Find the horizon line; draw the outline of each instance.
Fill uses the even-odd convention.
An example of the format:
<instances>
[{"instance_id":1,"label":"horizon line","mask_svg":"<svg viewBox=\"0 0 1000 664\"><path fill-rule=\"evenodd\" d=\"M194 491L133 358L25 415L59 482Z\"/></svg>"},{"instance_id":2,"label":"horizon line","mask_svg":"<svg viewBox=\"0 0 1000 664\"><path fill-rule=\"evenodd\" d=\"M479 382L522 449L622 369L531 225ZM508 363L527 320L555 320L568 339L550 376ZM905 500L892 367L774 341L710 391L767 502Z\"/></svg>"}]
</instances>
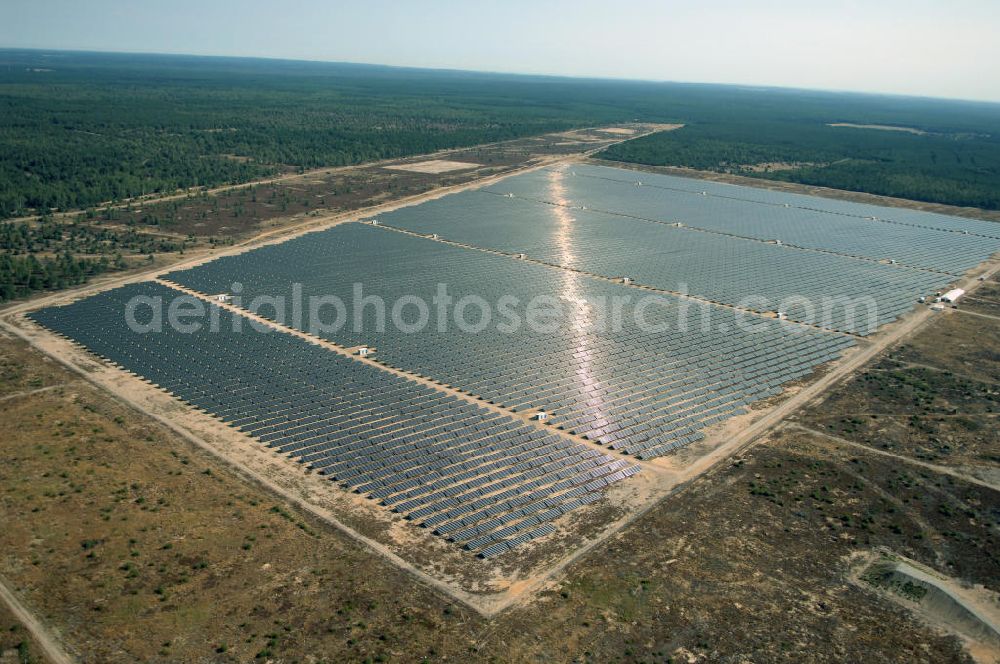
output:
<instances>
[{"instance_id":1,"label":"horizon line","mask_svg":"<svg viewBox=\"0 0 1000 664\"><path fill-rule=\"evenodd\" d=\"M525 72L445 67L402 65L350 60L331 60L255 55L240 55L167 51L98 50L86 48L46 47L30 46L7 46L0 43L0 51L20 51L92 54L174 57L189 57L211 59L233 59L278 62L377 67L418 72L458 73L529 78L558 79L573 81L593 81L655 85L693 85L770 90L786 92L801 92L905 99L1000 106L1000 99L979 99L841 89L800 87L775 84L707 81L687 81L671 79L651 79L622 77Z\"/></svg>"}]
</instances>

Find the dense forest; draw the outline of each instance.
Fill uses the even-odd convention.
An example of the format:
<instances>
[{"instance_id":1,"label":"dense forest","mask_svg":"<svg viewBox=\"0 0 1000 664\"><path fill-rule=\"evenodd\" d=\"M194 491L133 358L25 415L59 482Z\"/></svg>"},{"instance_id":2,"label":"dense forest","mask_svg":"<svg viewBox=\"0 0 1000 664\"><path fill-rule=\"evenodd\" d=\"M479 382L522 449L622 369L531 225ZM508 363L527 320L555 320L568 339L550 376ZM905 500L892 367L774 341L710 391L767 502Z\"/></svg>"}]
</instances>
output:
<instances>
[{"instance_id":1,"label":"dense forest","mask_svg":"<svg viewBox=\"0 0 1000 664\"><path fill-rule=\"evenodd\" d=\"M833 165L761 174L937 201L996 206L1000 149L1000 105L758 88L504 75L341 64L252 59L0 50L0 219L52 208L71 209L184 187L240 182L279 172L407 155L576 127L633 120L687 123L685 130L629 143L608 153L611 158L718 169L772 160ZM924 136L824 127L831 122L877 123L911 126L934 133Z\"/></svg>"},{"instance_id":2,"label":"dense forest","mask_svg":"<svg viewBox=\"0 0 1000 664\"><path fill-rule=\"evenodd\" d=\"M609 107L600 86L583 86L566 100L538 80L312 63L231 59L0 51L0 219L46 208L78 208L181 187L241 182L286 170L342 165L507 139L626 117L623 110Z\"/></svg>"},{"instance_id":3,"label":"dense forest","mask_svg":"<svg viewBox=\"0 0 1000 664\"><path fill-rule=\"evenodd\" d=\"M86 282L90 277L110 271L121 270L138 260L150 261L155 253L183 251L189 242L162 238L130 230L100 228L88 223L58 221L44 218L37 222L0 222L0 303L29 295L39 290L56 290Z\"/></svg>"},{"instance_id":4,"label":"dense forest","mask_svg":"<svg viewBox=\"0 0 1000 664\"><path fill-rule=\"evenodd\" d=\"M1000 210L1000 134L974 133L967 130L949 130L942 117L938 124L914 132L830 125L813 119L776 121L768 119L719 123L695 123L675 132L654 135L614 146L600 155L607 159L652 165L688 167L918 200Z\"/></svg>"}]
</instances>

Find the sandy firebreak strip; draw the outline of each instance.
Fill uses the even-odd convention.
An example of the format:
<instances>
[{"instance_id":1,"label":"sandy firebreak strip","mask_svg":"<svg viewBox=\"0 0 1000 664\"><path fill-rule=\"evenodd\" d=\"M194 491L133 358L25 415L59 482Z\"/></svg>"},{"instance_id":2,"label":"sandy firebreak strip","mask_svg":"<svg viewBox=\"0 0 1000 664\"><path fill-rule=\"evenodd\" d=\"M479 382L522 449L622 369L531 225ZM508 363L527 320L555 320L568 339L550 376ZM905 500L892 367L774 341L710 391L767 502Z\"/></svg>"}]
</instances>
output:
<instances>
[{"instance_id":1,"label":"sandy firebreak strip","mask_svg":"<svg viewBox=\"0 0 1000 664\"><path fill-rule=\"evenodd\" d=\"M366 499L339 489L335 484L253 440L206 413L183 404L134 374L98 361L84 349L31 323L22 316L27 311L73 300L126 283L155 279L166 272L199 264L223 255L241 253L261 245L284 241L304 233L490 183L501 177L484 179L390 204L317 219L293 230L270 233L212 255L51 296L9 308L0 325L136 409L161 422L191 442L226 461L247 478L273 491L352 537L425 584L489 617L530 599L556 581L570 564L641 516L667 496L678 491L719 462L757 441L783 419L918 328L934 314L924 307L887 326L831 365L827 372L788 397L709 429L707 438L679 455L641 464L644 472L613 487L589 514L577 519L571 514L567 525L512 560L482 561ZM974 290L979 274L996 272L1000 266L991 262L970 272L963 287ZM573 154L534 164L526 170L581 158ZM409 380L421 380L402 372ZM433 382L435 389L449 390ZM376 363L380 370L391 370Z\"/></svg>"}]
</instances>

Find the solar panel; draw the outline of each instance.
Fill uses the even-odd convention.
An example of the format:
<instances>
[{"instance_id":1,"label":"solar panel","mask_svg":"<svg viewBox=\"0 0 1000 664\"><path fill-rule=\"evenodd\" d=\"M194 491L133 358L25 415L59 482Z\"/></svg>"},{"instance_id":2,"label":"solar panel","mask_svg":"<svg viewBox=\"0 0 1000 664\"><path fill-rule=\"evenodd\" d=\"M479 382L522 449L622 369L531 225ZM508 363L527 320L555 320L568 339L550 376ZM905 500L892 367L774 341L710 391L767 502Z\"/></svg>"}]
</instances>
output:
<instances>
[{"instance_id":1,"label":"solar panel","mask_svg":"<svg viewBox=\"0 0 1000 664\"><path fill-rule=\"evenodd\" d=\"M65 306L43 309L29 315L34 321L81 344L95 354L159 384L172 384L174 396L215 415L221 403L241 412L242 427L261 442L290 453L292 458L318 469L343 486L361 491L415 521L458 508L475 496L496 507L507 523L524 517L498 490L503 486L520 495L557 486L563 480L560 469L569 469L577 484L587 482L593 473L617 477L621 461L576 443L538 431L527 424L346 357L284 332L258 332L248 325L235 332L232 312L216 310L221 323L215 332L207 326L188 334L166 325L161 332L139 333L127 326L124 313L127 302L137 296L162 298L167 301L180 293L157 283L148 282L121 287ZM231 400L231 385L246 382L254 387ZM480 513L466 519L470 525L491 518ZM491 422L489 434L472 425Z\"/></svg>"}]
</instances>

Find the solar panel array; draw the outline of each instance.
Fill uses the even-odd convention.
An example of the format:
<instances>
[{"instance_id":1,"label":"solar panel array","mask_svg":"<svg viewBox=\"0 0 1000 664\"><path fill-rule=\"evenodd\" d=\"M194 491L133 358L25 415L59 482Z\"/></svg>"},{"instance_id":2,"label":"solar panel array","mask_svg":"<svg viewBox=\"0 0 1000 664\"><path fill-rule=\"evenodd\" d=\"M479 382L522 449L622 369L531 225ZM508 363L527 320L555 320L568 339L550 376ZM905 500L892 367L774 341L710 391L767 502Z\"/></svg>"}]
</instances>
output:
<instances>
[{"instance_id":1,"label":"solar panel array","mask_svg":"<svg viewBox=\"0 0 1000 664\"><path fill-rule=\"evenodd\" d=\"M761 312L782 310L790 319L866 336L910 309L919 294L934 291L948 283L950 276L899 265L891 265L693 230L588 210L564 208L527 199L503 197L478 191L470 191L381 215L378 223L422 234L437 234L441 239L509 253L522 253L535 260L608 277L630 276L636 283ZM860 303L861 296L871 299L874 305ZM593 179L578 178L589 184Z\"/></svg>"},{"instance_id":2,"label":"solar panel array","mask_svg":"<svg viewBox=\"0 0 1000 664\"><path fill-rule=\"evenodd\" d=\"M166 279L206 295L231 292L237 305L346 347L373 347L380 362L430 380L412 381L278 330L260 331L244 317L208 304L219 324L188 333L167 325L161 333L135 333L124 322L125 303L135 296L190 297L156 282L139 283L30 315L33 319L261 441L487 559L554 531L553 520L599 498L606 487L639 471L634 464L434 386L437 382L514 412L546 411L551 425L639 459L662 456L703 437L705 429L738 414L837 357L855 342L847 333L867 335L911 308L917 296L938 289L1000 248L1000 230L987 222L587 165L545 169L384 215L379 226L350 223L166 275ZM638 284L695 297L653 293L607 280L626 276ZM527 324L531 303L544 302L540 326ZM781 311L789 321L748 313Z\"/></svg>"},{"instance_id":3,"label":"solar panel array","mask_svg":"<svg viewBox=\"0 0 1000 664\"><path fill-rule=\"evenodd\" d=\"M692 227L761 240L780 239L786 245L831 251L840 254L877 260L894 260L903 265L953 274L960 274L976 266L1000 247L998 239L937 230L932 228L875 222L866 218L797 207L751 202L730 196L697 194L648 185L636 186L631 183L583 175L579 172L566 171L566 200L570 203L661 221L682 222ZM542 178L549 175L549 171L521 177ZM535 186L525 187L534 192Z\"/></svg>"},{"instance_id":4,"label":"solar panel array","mask_svg":"<svg viewBox=\"0 0 1000 664\"><path fill-rule=\"evenodd\" d=\"M736 200L816 211L890 224L907 225L928 229L1000 239L1000 225L993 222L905 208L899 208L758 188L648 172L639 172L627 169L585 164L572 166L569 170L577 176L601 178L634 186L637 181L643 185L703 195L732 198Z\"/></svg>"},{"instance_id":5,"label":"solar panel array","mask_svg":"<svg viewBox=\"0 0 1000 664\"><path fill-rule=\"evenodd\" d=\"M126 325L126 305L133 297L161 298L166 304L183 293L151 282L124 286L62 307L52 307L29 315L36 322L79 343L92 352L143 377L178 398L212 414L263 443L315 469L346 488L362 493L487 559L554 531L550 521L599 498L604 488L639 471L635 465L436 389L351 359L287 333L260 330L247 319L234 315L215 306L201 328L187 334L167 324L159 331L140 333ZM140 305L136 314L140 319L147 310ZM206 324L217 316L217 330Z\"/></svg>"},{"instance_id":6,"label":"solar panel array","mask_svg":"<svg viewBox=\"0 0 1000 664\"><path fill-rule=\"evenodd\" d=\"M414 295L429 304L442 283L456 304L467 296L477 296L492 304L507 296L525 304L539 295L563 304L563 321L541 330L524 324L511 331L492 324L477 332L463 332L452 325L439 329L433 315L427 328L413 334L390 323L378 332L375 311L367 307L360 331L351 320L338 329L312 331L345 347L374 346L381 362L432 378L508 408L522 410L544 409L557 426L641 458L660 456L700 438L705 428L743 411L748 404L778 393L783 384L809 374L816 366L833 359L854 342L848 337L749 314L743 325L734 311L713 305L691 304L672 296L661 297L638 316L637 290L568 271L451 245L374 226L346 224L165 276L171 280L202 293L228 292L234 282L241 282L244 305L259 295L293 297L293 283L303 284L303 295L333 295L348 303L356 301L354 283L364 284L363 295L378 295L389 304ZM621 308L621 326L578 325L584 316L597 317L594 311L575 304L611 302L616 298L633 298ZM287 324L308 329L304 321L286 320ZM466 319L479 323L478 309ZM273 315L271 308L260 308L261 315Z\"/></svg>"}]
</instances>

